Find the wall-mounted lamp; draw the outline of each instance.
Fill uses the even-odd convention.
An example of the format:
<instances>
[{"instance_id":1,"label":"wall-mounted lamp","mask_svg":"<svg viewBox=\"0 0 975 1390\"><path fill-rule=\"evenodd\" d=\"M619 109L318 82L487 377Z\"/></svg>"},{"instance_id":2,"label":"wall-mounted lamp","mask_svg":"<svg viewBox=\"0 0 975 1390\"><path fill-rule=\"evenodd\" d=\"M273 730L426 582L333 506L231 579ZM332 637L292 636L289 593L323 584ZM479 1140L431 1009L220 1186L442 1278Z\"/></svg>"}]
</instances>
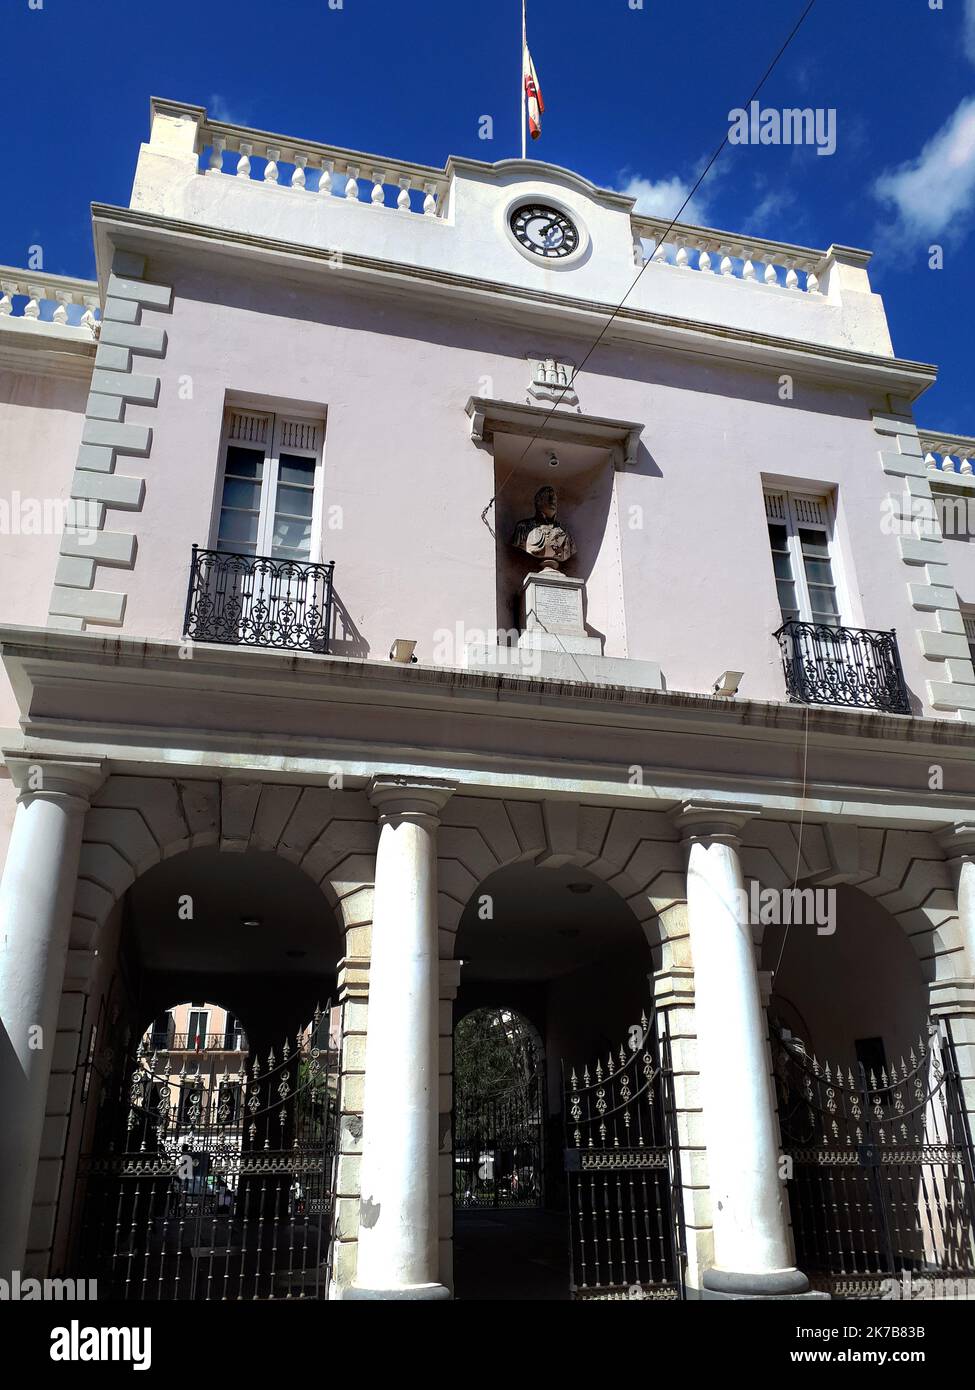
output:
<instances>
[{"instance_id":1,"label":"wall-mounted lamp","mask_svg":"<svg viewBox=\"0 0 975 1390\"><path fill-rule=\"evenodd\" d=\"M548 457L548 463L550 467L555 468L560 465L560 460L554 451L550 451Z\"/></svg>"},{"instance_id":2,"label":"wall-mounted lamp","mask_svg":"<svg viewBox=\"0 0 975 1390\"><path fill-rule=\"evenodd\" d=\"M720 697L730 698L737 694L744 673L739 671L725 671L714 684L713 693Z\"/></svg>"},{"instance_id":3,"label":"wall-mounted lamp","mask_svg":"<svg viewBox=\"0 0 975 1390\"><path fill-rule=\"evenodd\" d=\"M404 664L416 663L417 661L414 651L417 644L415 640L401 639L396 639L392 645L389 654L389 660Z\"/></svg>"}]
</instances>

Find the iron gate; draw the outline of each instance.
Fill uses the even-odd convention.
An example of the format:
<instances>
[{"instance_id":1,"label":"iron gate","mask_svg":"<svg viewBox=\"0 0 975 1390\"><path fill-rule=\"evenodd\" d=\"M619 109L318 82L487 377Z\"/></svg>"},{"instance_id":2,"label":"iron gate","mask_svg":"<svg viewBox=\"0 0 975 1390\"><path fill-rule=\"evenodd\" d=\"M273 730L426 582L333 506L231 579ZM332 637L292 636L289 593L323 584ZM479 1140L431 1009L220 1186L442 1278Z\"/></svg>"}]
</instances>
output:
<instances>
[{"instance_id":1,"label":"iron gate","mask_svg":"<svg viewBox=\"0 0 975 1390\"><path fill-rule=\"evenodd\" d=\"M543 1202L543 1136L546 1113L544 1079L541 1068L536 1061L536 1071L524 1083L492 1096L458 1094L455 1101L454 1124L455 1146L455 1205L460 1208L506 1207L513 1208L540 1207Z\"/></svg>"},{"instance_id":2,"label":"iron gate","mask_svg":"<svg viewBox=\"0 0 975 1390\"><path fill-rule=\"evenodd\" d=\"M98 1283L99 1297L121 1299L214 1299L325 1298L328 1273L338 1069L328 1045L329 1007L276 1054L249 1062L242 1051L227 1071L226 1048L175 1058L169 1052L138 1049L115 1087L102 1092L93 1151L82 1156L79 1169L79 1268Z\"/></svg>"},{"instance_id":3,"label":"iron gate","mask_svg":"<svg viewBox=\"0 0 975 1390\"><path fill-rule=\"evenodd\" d=\"M571 1297L578 1300L640 1298L677 1300L684 1297L685 1238L670 1045L666 1029L644 1015L630 1031L629 1046L582 1070L581 1077L573 1069L563 1083L563 1112L566 1130L564 1158L569 1190Z\"/></svg>"},{"instance_id":4,"label":"iron gate","mask_svg":"<svg viewBox=\"0 0 975 1390\"><path fill-rule=\"evenodd\" d=\"M975 1279L975 1177L972 1142L961 1093L956 1057L948 1021L940 1022L910 1050L909 1057L877 1072L821 1063L787 1032L772 1032L783 1148L791 1163L787 1172L797 1263L815 1285L841 1298L879 1297L884 1281L925 1280L936 1297L939 1284Z\"/></svg>"}]
</instances>

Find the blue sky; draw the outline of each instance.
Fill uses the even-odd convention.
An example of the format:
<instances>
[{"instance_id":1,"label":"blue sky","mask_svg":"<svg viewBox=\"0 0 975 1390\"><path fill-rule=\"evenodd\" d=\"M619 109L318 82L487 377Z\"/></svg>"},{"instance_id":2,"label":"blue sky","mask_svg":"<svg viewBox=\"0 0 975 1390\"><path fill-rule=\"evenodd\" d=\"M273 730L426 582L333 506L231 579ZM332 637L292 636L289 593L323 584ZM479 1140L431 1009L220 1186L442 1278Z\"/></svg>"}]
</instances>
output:
<instances>
[{"instance_id":1,"label":"blue sky","mask_svg":"<svg viewBox=\"0 0 975 1390\"><path fill-rule=\"evenodd\" d=\"M152 94L203 104L222 119L441 166L451 152L491 160L519 154L520 0L278 0L32 0L4 0L5 76L0 91L7 191L0 235L0 262L24 266L28 247L40 243L49 272L92 275L89 202L125 204ZM970 363L975 283L975 0L895 0L820 0L761 94L763 105L833 107L837 112L837 152L824 158L812 148L728 147L689 211L712 225L817 247L833 242L876 249L871 281L885 299L897 355L939 364L941 380L918 404L918 421L929 427L975 435ZM550 0L529 0L529 36L548 112L533 155L579 170L598 183L636 193L646 209L670 216L727 128L729 109L743 103L803 7L804 0L652 0ZM482 115L494 117L494 141L477 137ZM929 269L929 246L944 247L944 269Z\"/></svg>"}]
</instances>

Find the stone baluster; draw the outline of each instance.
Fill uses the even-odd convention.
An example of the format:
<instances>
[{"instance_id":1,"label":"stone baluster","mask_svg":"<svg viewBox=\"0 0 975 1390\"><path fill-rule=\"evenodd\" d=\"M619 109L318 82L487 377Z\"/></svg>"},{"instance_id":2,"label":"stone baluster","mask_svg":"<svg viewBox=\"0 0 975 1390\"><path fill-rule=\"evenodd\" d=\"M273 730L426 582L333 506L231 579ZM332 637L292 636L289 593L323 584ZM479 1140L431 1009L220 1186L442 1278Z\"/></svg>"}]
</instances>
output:
<instances>
[{"instance_id":1,"label":"stone baluster","mask_svg":"<svg viewBox=\"0 0 975 1390\"><path fill-rule=\"evenodd\" d=\"M724 277L730 277L734 275L734 268L732 259L728 253L728 249L726 249L720 261L719 270L720 275Z\"/></svg>"},{"instance_id":2,"label":"stone baluster","mask_svg":"<svg viewBox=\"0 0 975 1390\"><path fill-rule=\"evenodd\" d=\"M62 326L68 324L68 311L67 306L70 301L64 292L56 290L55 295L57 302L57 306L52 316L52 322Z\"/></svg>"},{"instance_id":3,"label":"stone baluster","mask_svg":"<svg viewBox=\"0 0 975 1390\"><path fill-rule=\"evenodd\" d=\"M423 185L425 195L423 205L423 214L429 216L437 216L437 192L435 184L428 182Z\"/></svg>"},{"instance_id":4,"label":"stone baluster","mask_svg":"<svg viewBox=\"0 0 975 1390\"><path fill-rule=\"evenodd\" d=\"M682 240L678 242L675 258L675 265L680 268L689 268L689 255L686 246Z\"/></svg>"},{"instance_id":5,"label":"stone baluster","mask_svg":"<svg viewBox=\"0 0 975 1390\"><path fill-rule=\"evenodd\" d=\"M85 327L94 335L96 334L99 326L99 322L96 318L94 312L95 305L87 301L85 309L80 321L81 326Z\"/></svg>"},{"instance_id":6,"label":"stone baluster","mask_svg":"<svg viewBox=\"0 0 975 1390\"><path fill-rule=\"evenodd\" d=\"M799 280L794 261L785 261L787 271L786 276L785 285L787 289L797 289L799 286Z\"/></svg>"},{"instance_id":7,"label":"stone baluster","mask_svg":"<svg viewBox=\"0 0 975 1390\"><path fill-rule=\"evenodd\" d=\"M924 460L926 468L937 471L939 467L938 461L933 453L927 452L925 455Z\"/></svg>"},{"instance_id":8,"label":"stone baluster","mask_svg":"<svg viewBox=\"0 0 975 1390\"><path fill-rule=\"evenodd\" d=\"M358 201L359 197L358 175L359 171L357 166L348 165L346 170L347 176L347 181L345 187L345 198L349 201Z\"/></svg>"},{"instance_id":9,"label":"stone baluster","mask_svg":"<svg viewBox=\"0 0 975 1390\"><path fill-rule=\"evenodd\" d=\"M765 283L778 286L778 276L776 268L772 262L767 262L763 278Z\"/></svg>"},{"instance_id":10,"label":"stone baluster","mask_svg":"<svg viewBox=\"0 0 975 1390\"><path fill-rule=\"evenodd\" d=\"M16 292L16 287L5 283L0 288L0 316L4 316L11 315L13 307L12 302L12 294Z\"/></svg>"},{"instance_id":11,"label":"stone baluster","mask_svg":"<svg viewBox=\"0 0 975 1390\"><path fill-rule=\"evenodd\" d=\"M278 161L280 157L280 150L276 148L266 147L266 163L263 178L266 183L277 184L279 179Z\"/></svg>"},{"instance_id":12,"label":"stone baluster","mask_svg":"<svg viewBox=\"0 0 975 1390\"><path fill-rule=\"evenodd\" d=\"M373 173L374 182L370 197L371 202L373 206L385 206L385 190L384 186L387 176L386 171L382 169L376 169Z\"/></svg>"},{"instance_id":13,"label":"stone baluster","mask_svg":"<svg viewBox=\"0 0 975 1390\"><path fill-rule=\"evenodd\" d=\"M820 294L819 283L819 279L814 270L809 270L807 276L806 291L810 294Z\"/></svg>"},{"instance_id":14,"label":"stone baluster","mask_svg":"<svg viewBox=\"0 0 975 1390\"><path fill-rule=\"evenodd\" d=\"M333 160L323 159L321 163L321 168L318 189L318 193L324 196L329 196L332 191L332 182Z\"/></svg>"},{"instance_id":15,"label":"stone baluster","mask_svg":"<svg viewBox=\"0 0 975 1390\"><path fill-rule=\"evenodd\" d=\"M404 176L399 178L398 182L399 192L397 196L396 205L400 211L411 212L410 198L411 182L409 177Z\"/></svg>"},{"instance_id":16,"label":"stone baluster","mask_svg":"<svg viewBox=\"0 0 975 1390\"><path fill-rule=\"evenodd\" d=\"M646 263L646 258L641 237L638 231L633 233L633 251L634 263L637 268L642 268Z\"/></svg>"},{"instance_id":17,"label":"stone baluster","mask_svg":"<svg viewBox=\"0 0 975 1390\"><path fill-rule=\"evenodd\" d=\"M666 244L663 242L658 242L655 246L651 259L653 262L662 263L666 263Z\"/></svg>"},{"instance_id":18,"label":"stone baluster","mask_svg":"<svg viewBox=\"0 0 975 1390\"><path fill-rule=\"evenodd\" d=\"M943 471L954 473L956 471L953 458L948 452L942 452L941 469Z\"/></svg>"},{"instance_id":19,"label":"stone baluster","mask_svg":"<svg viewBox=\"0 0 975 1390\"><path fill-rule=\"evenodd\" d=\"M296 153L294 157L294 169L289 186L304 190L306 186L306 176L307 156L305 155Z\"/></svg>"},{"instance_id":20,"label":"stone baluster","mask_svg":"<svg viewBox=\"0 0 975 1390\"><path fill-rule=\"evenodd\" d=\"M959 473L963 475L972 475L973 469L971 459L968 455L960 456L959 469Z\"/></svg>"},{"instance_id":21,"label":"stone baluster","mask_svg":"<svg viewBox=\"0 0 975 1390\"><path fill-rule=\"evenodd\" d=\"M237 178L244 178L249 179L251 176L251 162L250 157L252 153L252 144L241 142L239 146L239 156L235 174Z\"/></svg>"},{"instance_id":22,"label":"stone baluster","mask_svg":"<svg viewBox=\"0 0 975 1390\"><path fill-rule=\"evenodd\" d=\"M43 298L43 290L38 288L29 286L27 291L29 298L24 310L24 318L36 320L40 318L40 305L39 301Z\"/></svg>"},{"instance_id":23,"label":"stone baluster","mask_svg":"<svg viewBox=\"0 0 975 1390\"><path fill-rule=\"evenodd\" d=\"M709 245L707 242L702 242L699 254L698 265L699 271L706 273L710 272L712 268L712 258L710 254Z\"/></svg>"},{"instance_id":24,"label":"stone baluster","mask_svg":"<svg viewBox=\"0 0 975 1390\"><path fill-rule=\"evenodd\" d=\"M743 248L742 253L743 258L742 279L748 281L756 280L756 268L751 258L751 248Z\"/></svg>"}]
</instances>

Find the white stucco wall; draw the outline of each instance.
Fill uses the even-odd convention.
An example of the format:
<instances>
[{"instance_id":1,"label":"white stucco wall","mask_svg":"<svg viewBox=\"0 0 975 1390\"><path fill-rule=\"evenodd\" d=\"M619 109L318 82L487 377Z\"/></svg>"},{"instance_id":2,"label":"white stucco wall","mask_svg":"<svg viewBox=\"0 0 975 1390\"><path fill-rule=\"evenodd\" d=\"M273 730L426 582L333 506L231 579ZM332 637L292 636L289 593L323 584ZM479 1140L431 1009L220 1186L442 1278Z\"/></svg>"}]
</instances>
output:
<instances>
[{"instance_id":1,"label":"white stucco wall","mask_svg":"<svg viewBox=\"0 0 975 1390\"><path fill-rule=\"evenodd\" d=\"M172 312L144 310L143 323L167 330L165 358L134 358L134 370L161 374L159 406L129 405L126 420L153 427L152 457L119 459L118 472L148 478L142 512L110 513L109 529L137 529L140 549L134 571L112 571L110 587L128 593L124 632L176 638L181 629L192 542L208 542L217 479L220 432L228 394L272 408L276 402L327 411L324 504L342 509L342 526L324 532L324 555L336 562L335 590L372 657L384 660L395 637L415 638L420 661L461 662L437 633L509 625L495 593L496 544L479 515L496 491L491 450L472 444L464 406L469 396L487 388L496 399L525 401L529 374L526 353L539 349L580 361L587 344L575 338L416 311L389 298L341 293L325 279L320 290L211 272L160 256L147 264L146 279L174 286ZM622 573L623 623L617 583L595 577L589 595L591 627L607 634L607 653L660 662L670 689L707 692L723 668L744 669L742 696L783 699L778 648L771 635L780 622L765 523L762 480L836 489L838 546L847 598L843 616L855 626L897 628L908 685L923 701L927 676L896 538L881 529L881 503L889 492L869 411L883 400L800 381L792 401L779 400L778 377L750 368L687 360L682 354L604 346L577 384L585 413L646 423L637 466L612 473L621 560L602 567ZM529 514L537 479L515 473L488 518L504 532L513 516ZM565 512L575 533L606 526L612 510L603 503Z\"/></svg>"}]
</instances>

